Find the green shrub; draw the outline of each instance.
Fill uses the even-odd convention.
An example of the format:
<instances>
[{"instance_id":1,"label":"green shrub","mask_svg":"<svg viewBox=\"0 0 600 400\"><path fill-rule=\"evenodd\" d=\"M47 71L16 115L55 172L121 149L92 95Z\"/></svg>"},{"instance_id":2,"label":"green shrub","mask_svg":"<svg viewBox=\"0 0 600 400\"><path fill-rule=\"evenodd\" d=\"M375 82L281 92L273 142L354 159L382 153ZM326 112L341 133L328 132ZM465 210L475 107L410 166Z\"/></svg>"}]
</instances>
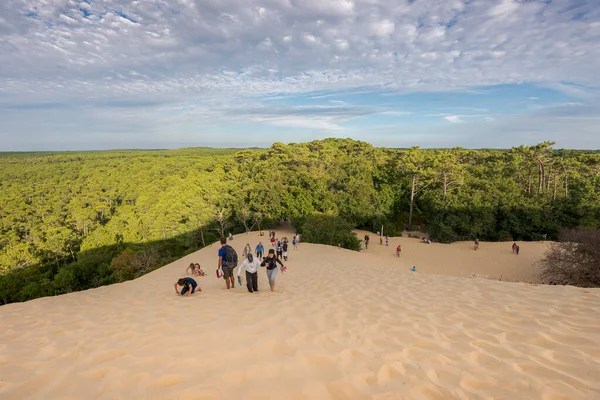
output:
<instances>
[{"instance_id":1,"label":"green shrub","mask_svg":"<svg viewBox=\"0 0 600 400\"><path fill-rule=\"evenodd\" d=\"M323 244L335 246L339 244L344 248L358 251L360 247L360 242L353 231L353 226L348 222L337 216L319 213L315 213L304 221L301 229L302 235L302 240L311 243Z\"/></svg>"}]
</instances>

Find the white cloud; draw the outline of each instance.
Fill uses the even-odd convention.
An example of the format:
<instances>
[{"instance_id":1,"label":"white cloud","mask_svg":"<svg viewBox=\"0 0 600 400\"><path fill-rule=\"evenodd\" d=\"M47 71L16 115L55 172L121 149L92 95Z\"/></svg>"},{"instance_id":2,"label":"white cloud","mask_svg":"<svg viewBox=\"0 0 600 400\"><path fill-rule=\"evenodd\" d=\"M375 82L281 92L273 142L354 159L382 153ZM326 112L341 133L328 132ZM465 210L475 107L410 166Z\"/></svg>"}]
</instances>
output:
<instances>
[{"instance_id":1,"label":"white cloud","mask_svg":"<svg viewBox=\"0 0 600 400\"><path fill-rule=\"evenodd\" d=\"M592 101L587 87L597 85L597 72L600 68L600 8L595 0L513 1L422 0L413 2L390 0L248 0L242 3L236 0L146 0L142 1L102 0L83 2L72 0L0 0L0 118L13 123L0 123L0 134L22 136L37 131L55 132L58 128L19 122L1 107L24 106L21 117L30 120L40 119L36 107L49 102L95 107L116 102L140 103L151 99L163 108L184 107L216 97L228 111L241 98L350 90L375 91L384 86L386 90L405 92L434 91L461 91L480 86L532 82ZM211 108L211 115L221 124L232 119L227 110L220 114ZM140 107L138 119L154 120L154 109ZM180 120L168 119L172 126L181 126L188 118L187 114ZM340 125L328 115L324 124ZM110 121L102 121L102 125L109 129ZM276 119L264 118L264 124Z\"/></svg>"},{"instance_id":2,"label":"white cloud","mask_svg":"<svg viewBox=\"0 0 600 400\"><path fill-rule=\"evenodd\" d=\"M448 115L450 116L445 116L442 118L450 122L455 123L460 123L464 122L460 119L460 117L456 115Z\"/></svg>"}]
</instances>

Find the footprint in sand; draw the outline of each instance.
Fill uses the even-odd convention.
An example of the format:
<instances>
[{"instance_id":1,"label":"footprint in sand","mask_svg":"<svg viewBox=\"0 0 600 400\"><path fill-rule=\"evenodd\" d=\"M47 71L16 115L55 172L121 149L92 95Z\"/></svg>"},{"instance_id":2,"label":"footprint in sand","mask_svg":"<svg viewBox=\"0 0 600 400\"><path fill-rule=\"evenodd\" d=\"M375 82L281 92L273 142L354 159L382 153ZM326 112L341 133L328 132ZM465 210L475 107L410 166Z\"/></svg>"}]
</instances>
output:
<instances>
[{"instance_id":1,"label":"footprint in sand","mask_svg":"<svg viewBox=\"0 0 600 400\"><path fill-rule=\"evenodd\" d=\"M398 363L390 364L383 365L379 370L377 374L377 382L379 386L383 386L387 385L391 381L397 380L406 374L406 371L402 363Z\"/></svg>"}]
</instances>

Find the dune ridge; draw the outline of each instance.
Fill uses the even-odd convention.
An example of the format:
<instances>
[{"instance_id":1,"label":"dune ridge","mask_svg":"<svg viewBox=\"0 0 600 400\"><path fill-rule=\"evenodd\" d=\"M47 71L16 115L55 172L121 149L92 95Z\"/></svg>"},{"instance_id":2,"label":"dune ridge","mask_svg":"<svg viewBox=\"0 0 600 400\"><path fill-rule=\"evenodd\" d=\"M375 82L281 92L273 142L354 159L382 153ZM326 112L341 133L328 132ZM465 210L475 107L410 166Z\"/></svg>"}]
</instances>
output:
<instances>
[{"instance_id":1,"label":"dune ridge","mask_svg":"<svg viewBox=\"0 0 600 400\"><path fill-rule=\"evenodd\" d=\"M361 253L302 242L298 251L291 250L287 273L278 275L276 292L270 294L264 270L259 271L259 294L250 294L242 287L227 291L214 274L218 245L212 245L133 281L71 294L0 307L0 398L59 399L97 398L102 399L487 399L600 399L600 324L600 290L500 282L467 278L476 270L483 275L504 274L512 279L531 278L536 272L530 261L542 254L545 244L524 245L520 256L510 254L510 244L484 244L476 253L468 243L448 245L423 245L414 239L391 238L389 247L379 245L374 235L368 252ZM172 285L191 261L202 263L209 275L197 279L204 292L187 298L175 296ZM253 234L236 236L232 243L240 255L246 241L253 245L266 238ZM403 254L399 260L393 254L398 241L403 243ZM408 269L417 265L417 273Z\"/></svg>"}]
</instances>

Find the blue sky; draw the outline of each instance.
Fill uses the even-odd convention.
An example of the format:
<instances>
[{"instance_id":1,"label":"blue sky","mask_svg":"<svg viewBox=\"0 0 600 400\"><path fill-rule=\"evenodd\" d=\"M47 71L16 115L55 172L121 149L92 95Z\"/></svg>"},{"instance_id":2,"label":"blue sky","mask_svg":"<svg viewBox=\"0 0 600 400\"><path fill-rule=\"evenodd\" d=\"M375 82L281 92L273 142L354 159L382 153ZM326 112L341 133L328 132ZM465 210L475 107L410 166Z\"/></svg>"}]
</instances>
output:
<instances>
[{"instance_id":1,"label":"blue sky","mask_svg":"<svg viewBox=\"0 0 600 400\"><path fill-rule=\"evenodd\" d=\"M600 3L595 0L223 0L146 0L137 2L113 0L10 0L0 2L0 151L135 148L172 148L193 146L266 147L275 141L296 142L328 137L350 137L389 147L509 147L551 140L566 148L600 148Z\"/></svg>"}]
</instances>

